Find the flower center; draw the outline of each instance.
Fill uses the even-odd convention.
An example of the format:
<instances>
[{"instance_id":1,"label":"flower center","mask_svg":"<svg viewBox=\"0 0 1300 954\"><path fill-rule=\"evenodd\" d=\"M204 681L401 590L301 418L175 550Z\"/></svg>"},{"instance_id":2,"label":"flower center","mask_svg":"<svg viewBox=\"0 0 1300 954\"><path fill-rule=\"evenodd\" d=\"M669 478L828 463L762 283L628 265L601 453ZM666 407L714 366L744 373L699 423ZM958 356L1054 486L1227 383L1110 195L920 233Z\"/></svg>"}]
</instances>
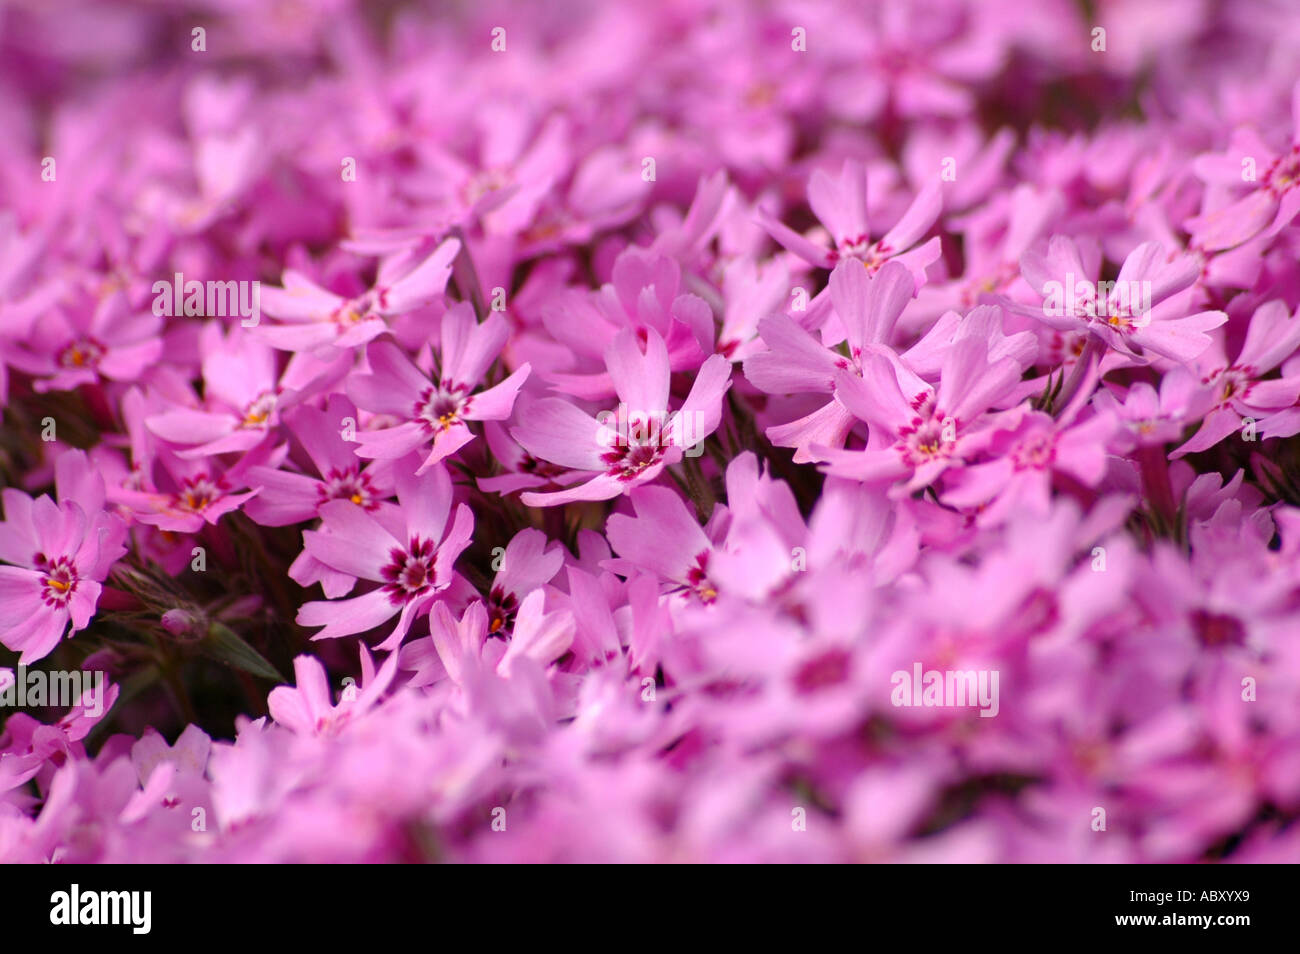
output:
<instances>
[{"instance_id":1,"label":"flower center","mask_svg":"<svg viewBox=\"0 0 1300 954\"><path fill-rule=\"evenodd\" d=\"M913 467L939 459L945 459L952 456L956 440L956 419L946 419L941 413L926 421L917 420L910 426L900 429L900 439L897 445L905 463Z\"/></svg>"},{"instance_id":2,"label":"flower center","mask_svg":"<svg viewBox=\"0 0 1300 954\"><path fill-rule=\"evenodd\" d=\"M461 414L468 409L469 401L465 395L466 388L462 385L444 385L437 389L427 388L421 395L415 406L415 418L433 432L444 431L459 422Z\"/></svg>"},{"instance_id":3,"label":"flower center","mask_svg":"<svg viewBox=\"0 0 1300 954\"><path fill-rule=\"evenodd\" d=\"M432 588L435 575L434 566L435 548L433 542L413 535L407 549L393 548L390 552L390 563L381 569L381 575L386 582L383 588L393 603L400 605Z\"/></svg>"},{"instance_id":4,"label":"flower center","mask_svg":"<svg viewBox=\"0 0 1300 954\"><path fill-rule=\"evenodd\" d=\"M504 632L512 627L518 609L517 600L514 594L507 592L500 586L495 586L490 590L488 611L490 620L489 631L492 635L500 634L504 636Z\"/></svg>"},{"instance_id":5,"label":"flower center","mask_svg":"<svg viewBox=\"0 0 1300 954\"><path fill-rule=\"evenodd\" d=\"M1053 435L1041 435L1027 438L1016 446L1011 453L1012 461L1016 470L1037 469L1044 469L1050 465L1055 457L1055 440Z\"/></svg>"},{"instance_id":6,"label":"flower center","mask_svg":"<svg viewBox=\"0 0 1300 954\"><path fill-rule=\"evenodd\" d=\"M687 576L687 582L694 593L704 604L712 604L717 598L717 590L707 576L708 550L697 555L694 566L689 569Z\"/></svg>"},{"instance_id":7,"label":"flower center","mask_svg":"<svg viewBox=\"0 0 1300 954\"><path fill-rule=\"evenodd\" d=\"M76 590L79 579L79 575L71 559L65 555L48 562L42 555L38 555L38 565L43 565L45 575L41 578L42 588L42 600L49 606L62 607L68 604Z\"/></svg>"},{"instance_id":8,"label":"flower center","mask_svg":"<svg viewBox=\"0 0 1300 954\"><path fill-rule=\"evenodd\" d=\"M360 473L355 466L342 471L332 467L318 486L318 506L330 500L339 499L347 500L371 512L378 508L379 500L368 474Z\"/></svg>"},{"instance_id":9,"label":"flower center","mask_svg":"<svg viewBox=\"0 0 1300 954\"><path fill-rule=\"evenodd\" d=\"M508 171L500 169L486 169L473 176L465 185L462 194L465 205L472 206L485 196L508 186L511 179Z\"/></svg>"},{"instance_id":10,"label":"flower center","mask_svg":"<svg viewBox=\"0 0 1300 954\"><path fill-rule=\"evenodd\" d=\"M104 355L106 350L102 344L92 338L82 338L66 346L60 353L58 359L60 366L67 368L90 369L95 368Z\"/></svg>"},{"instance_id":11,"label":"flower center","mask_svg":"<svg viewBox=\"0 0 1300 954\"><path fill-rule=\"evenodd\" d=\"M608 474L622 480L631 480L660 461L662 457L662 449L656 444L629 444L631 445L616 448L602 455L602 461L609 465Z\"/></svg>"},{"instance_id":12,"label":"flower center","mask_svg":"<svg viewBox=\"0 0 1300 954\"><path fill-rule=\"evenodd\" d=\"M895 252L893 248L884 244L883 240L874 244L870 242L869 235L864 234L853 238L847 238L838 247L839 257L858 259L872 276L890 259L888 258Z\"/></svg>"},{"instance_id":13,"label":"flower center","mask_svg":"<svg viewBox=\"0 0 1300 954\"><path fill-rule=\"evenodd\" d=\"M221 481L214 480L204 473L195 477L187 478L183 481L181 490L174 496L176 506L184 510L195 512L201 512L217 500L222 494Z\"/></svg>"},{"instance_id":14,"label":"flower center","mask_svg":"<svg viewBox=\"0 0 1300 954\"><path fill-rule=\"evenodd\" d=\"M346 302L333 313L332 319L340 328L345 329L357 324L372 316L375 297L374 292L370 291L359 297Z\"/></svg>"},{"instance_id":15,"label":"flower center","mask_svg":"<svg viewBox=\"0 0 1300 954\"><path fill-rule=\"evenodd\" d=\"M1235 616L1213 613L1203 609L1197 609L1190 614L1193 631L1201 643L1208 647L1216 647L1232 645L1244 645L1247 633L1244 626Z\"/></svg>"},{"instance_id":16,"label":"flower center","mask_svg":"<svg viewBox=\"0 0 1300 954\"><path fill-rule=\"evenodd\" d=\"M1253 369L1245 367L1231 366L1203 379L1203 383L1209 383L1218 377L1220 389L1219 406L1227 406L1231 401L1244 399L1253 388Z\"/></svg>"},{"instance_id":17,"label":"flower center","mask_svg":"<svg viewBox=\"0 0 1300 954\"><path fill-rule=\"evenodd\" d=\"M832 648L802 663L792 676L798 695L809 695L824 689L844 683L848 678L851 667L851 655L843 648Z\"/></svg>"},{"instance_id":18,"label":"flower center","mask_svg":"<svg viewBox=\"0 0 1300 954\"><path fill-rule=\"evenodd\" d=\"M246 406L240 427L249 429L260 428L265 428L276 406L277 400L276 394L272 392L264 392Z\"/></svg>"},{"instance_id":19,"label":"flower center","mask_svg":"<svg viewBox=\"0 0 1300 954\"><path fill-rule=\"evenodd\" d=\"M1280 194L1290 190L1300 181L1300 146L1296 146L1288 153L1279 158L1275 163L1269 174L1268 179L1269 186L1275 193Z\"/></svg>"}]
</instances>

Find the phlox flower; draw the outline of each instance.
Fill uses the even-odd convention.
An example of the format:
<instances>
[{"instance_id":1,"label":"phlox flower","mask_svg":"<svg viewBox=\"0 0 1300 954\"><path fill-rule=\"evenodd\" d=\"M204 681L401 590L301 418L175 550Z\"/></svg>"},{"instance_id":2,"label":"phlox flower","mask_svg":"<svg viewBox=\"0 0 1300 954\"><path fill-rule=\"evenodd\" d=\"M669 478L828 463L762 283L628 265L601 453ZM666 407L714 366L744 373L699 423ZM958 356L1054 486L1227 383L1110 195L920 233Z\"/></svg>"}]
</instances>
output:
<instances>
[{"instance_id":1,"label":"phlox flower","mask_svg":"<svg viewBox=\"0 0 1300 954\"><path fill-rule=\"evenodd\" d=\"M238 327L232 327L226 335L216 323L205 326L199 339L203 355L204 403L198 407L177 407L169 401L165 409L145 417L144 424L152 434L177 448L175 453L181 460L192 460L220 454L249 451L274 433L282 414L327 379L339 377L347 369L341 360L328 365L305 355L296 355L282 374L276 374L277 353Z\"/></svg>"},{"instance_id":2,"label":"phlox flower","mask_svg":"<svg viewBox=\"0 0 1300 954\"><path fill-rule=\"evenodd\" d=\"M510 633L523 600L531 593L542 588L554 578L564 564L564 550L558 543L548 542L545 534L533 528L525 528L514 536L501 553L499 569L490 586L487 607L490 619L489 630L493 635Z\"/></svg>"},{"instance_id":3,"label":"phlox flower","mask_svg":"<svg viewBox=\"0 0 1300 954\"><path fill-rule=\"evenodd\" d=\"M398 656L392 652L377 673L371 656L364 644L359 648L362 676L360 688L347 687L336 704L332 699L324 667L316 657L302 654L294 660L296 687L280 686L270 692L267 702L271 717L279 724L298 734L312 736L333 736L363 716L378 703L396 675Z\"/></svg>"},{"instance_id":4,"label":"phlox flower","mask_svg":"<svg viewBox=\"0 0 1300 954\"><path fill-rule=\"evenodd\" d=\"M371 373L351 376L347 391L360 408L392 416L401 422L392 427L357 432L357 456L370 459L396 459L432 441L432 445L420 467L420 472L432 467L474 439L467 421L506 420L513 409L515 397L532 370L527 362L494 387L476 390L509 336L505 319L493 312L482 324L476 322L471 305L460 303L445 312L440 328L441 342L436 380L431 380L391 341L373 342L366 351Z\"/></svg>"},{"instance_id":5,"label":"phlox flower","mask_svg":"<svg viewBox=\"0 0 1300 954\"><path fill-rule=\"evenodd\" d=\"M543 123L535 122L531 108L519 102L485 103L470 115L478 129L472 140L479 152L476 162L466 162L455 153L432 142L418 144L424 161L422 173L407 184L408 191L417 198L433 200L441 209L440 217L447 222L469 223L480 219L488 233L518 234L531 226L540 204L558 178L568 172L572 159L567 120L555 115Z\"/></svg>"},{"instance_id":6,"label":"phlox flower","mask_svg":"<svg viewBox=\"0 0 1300 954\"><path fill-rule=\"evenodd\" d=\"M8 716L0 733L0 796L33 778L48 780L50 775L57 774L56 766L86 762L83 741L97 724L107 717L120 696L120 686L111 683L103 685L102 696L93 705L85 697L93 688L84 689L82 697L54 724L44 724L24 712L16 712Z\"/></svg>"},{"instance_id":7,"label":"phlox flower","mask_svg":"<svg viewBox=\"0 0 1300 954\"><path fill-rule=\"evenodd\" d=\"M682 289L682 269L676 260L653 249L630 247L619 254L611 270L611 281L594 292L573 292L561 296L541 314L548 334L583 362L599 370L552 371L547 377L557 391L596 401L615 394L612 372L604 367L604 357L616 337L625 329L633 329L640 336L652 331L662 337L668 353L668 364L672 371L694 370L714 349L714 325L712 309L700 296Z\"/></svg>"},{"instance_id":8,"label":"phlox flower","mask_svg":"<svg viewBox=\"0 0 1300 954\"><path fill-rule=\"evenodd\" d=\"M295 351L310 351L326 347L351 348L363 345L389 330L389 320L435 300L442 294L451 275L452 264L462 247L457 239L446 239L421 259L413 249L403 250L383 259L373 288L350 300L317 285L301 272L292 269L285 271L282 288L266 287L260 290L260 304L264 313L285 323L259 326L258 334L272 347Z\"/></svg>"},{"instance_id":9,"label":"phlox flower","mask_svg":"<svg viewBox=\"0 0 1300 954\"><path fill-rule=\"evenodd\" d=\"M1227 315L1221 311L1188 312L1185 293L1198 279L1200 268L1191 256L1183 254L1169 260L1163 247L1154 241L1141 244L1125 258L1113 287L1101 298L1096 277L1100 268L1095 251L1082 248L1070 238L1055 235L1045 247L1041 243L1021 256L1022 275L1033 290L1045 298L1043 307L1013 306L1016 310L1060 331L1085 331L1116 352L1142 364L1151 361L1151 354L1185 364L1197 357L1211 344L1207 332L1227 322ZM1149 282L1149 301L1141 291ZM1065 300L1072 288L1076 298L1072 301ZM1140 289L1138 296L1130 293L1132 288Z\"/></svg>"},{"instance_id":10,"label":"phlox flower","mask_svg":"<svg viewBox=\"0 0 1300 954\"><path fill-rule=\"evenodd\" d=\"M284 526L303 522L320 516L323 505L333 500L347 500L371 513L395 506L387 502L394 492L390 462L374 462L367 466L355 456L355 431L359 421L356 407L345 395L333 394L323 410L308 406L295 407L286 416L286 423L305 453L303 473L288 468L257 465L247 469L247 483L257 493L243 505L250 519L264 526ZM288 569L289 577L304 587L320 581L328 599L342 596L355 584L355 578L326 566L304 549Z\"/></svg>"},{"instance_id":11,"label":"phlox flower","mask_svg":"<svg viewBox=\"0 0 1300 954\"><path fill-rule=\"evenodd\" d=\"M57 502L45 494L35 500L10 487L0 493L5 508L0 528L0 573L0 642L21 654L20 663L26 665L48 655L70 629L74 633L86 627L94 613L101 591L101 584L116 561L124 554L126 527L118 517L104 512L104 486L94 475L83 451L69 451L60 457L57 467Z\"/></svg>"},{"instance_id":12,"label":"phlox flower","mask_svg":"<svg viewBox=\"0 0 1300 954\"><path fill-rule=\"evenodd\" d=\"M1110 390L1099 390L1092 400L1093 407L1113 414L1121 425L1111 442L1112 449L1127 455L1139 447L1162 446L1180 438L1187 423L1203 414L1209 402L1196 377L1183 367L1175 367L1166 373L1159 383L1159 391L1149 383L1140 381L1133 384L1121 396Z\"/></svg>"},{"instance_id":13,"label":"phlox flower","mask_svg":"<svg viewBox=\"0 0 1300 954\"><path fill-rule=\"evenodd\" d=\"M836 376L837 400L856 417L868 423L868 441L865 450L841 450L813 445L811 453L825 462L827 473L873 483L898 483L893 493L907 495L932 483L949 468L971 459L993 439L995 428L1014 426L1021 412L1013 409L992 420L980 420L999 400L1009 394L1020 379L1021 366L1013 356L991 359L987 340L973 333L956 338L946 353L937 387L929 385L886 352L879 350L864 356L862 376L841 370Z\"/></svg>"},{"instance_id":14,"label":"phlox flower","mask_svg":"<svg viewBox=\"0 0 1300 954\"><path fill-rule=\"evenodd\" d=\"M591 475L586 482L564 490L544 493L525 491L520 498L528 506L549 506L576 500L606 500L627 492L631 487L654 480L666 467L680 461L688 438L701 441L716 430L721 420L723 396L730 385L730 362L720 355L710 355L699 369L688 395L675 413L668 410L671 371L667 346L656 330L647 330L643 338L627 328L614 339L606 353L606 365L618 396L636 421L646 425L641 436L632 425L624 435L561 398L546 398L527 406L520 414L520 424L510 430L513 437L533 456Z\"/></svg>"},{"instance_id":15,"label":"phlox flower","mask_svg":"<svg viewBox=\"0 0 1300 954\"><path fill-rule=\"evenodd\" d=\"M1066 475L1086 487L1097 487L1106 473L1106 445L1119 424L1110 412L1097 413L1078 422L1057 421L1042 412L1027 412L1016 428L995 433L987 448L989 459L969 466L955 473L950 486L941 496L942 502L961 508L981 507L978 519L982 525L997 523L1017 508L1042 515L1049 510L1054 474Z\"/></svg>"},{"instance_id":16,"label":"phlox flower","mask_svg":"<svg viewBox=\"0 0 1300 954\"><path fill-rule=\"evenodd\" d=\"M787 314L770 315L759 322L758 331L768 349L746 357L743 366L746 379L767 393L824 393L832 396L821 408L797 420L768 428L767 435L775 445L796 448L795 462L811 461L809 446L814 443L832 448L841 446L856 421L850 411L835 399L837 376L845 371L861 375L870 347L891 344L896 323L915 293L913 281L903 264L890 262L873 276L849 260L836 265L829 278L830 299L846 342L847 355L818 341Z\"/></svg>"},{"instance_id":17,"label":"phlox flower","mask_svg":"<svg viewBox=\"0 0 1300 954\"><path fill-rule=\"evenodd\" d=\"M225 514L234 512L259 492L248 488L247 471L256 465L284 456L264 446L257 452L249 453L231 467L224 467L215 459L184 459L164 448L157 450L146 468L133 471L126 486L112 489L108 495L112 501L129 509L134 519L168 533L197 533L206 525L215 525Z\"/></svg>"},{"instance_id":18,"label":"phlox flower","mask_svg":"<svg viewBox=\"0 0 1300 954\"><path fill-rule=\"evenodd\" d=\"M283 526L304 522L320 515L320 508L331 500L347 500L369 512L375 512L393 493L391 465L386 463L364 464L354 453L356 429L359 415L355 406L345 395L332 394L323 409L310 406L294 407L286 416L286 424L302 449L308 469L301 471L259 465L248 468L247 479L250 487L259 491L244 508L252 520L265 526Z\"/></svg>"},{"instance_id":19,"label":"phlox flower","mask_svg":"<svg viewBox=\"0 0 1300 954\"><path fill-rule=\"evenodd\" d=\"M715 545L679 496L670 488L654 486L639 486L628 493L636 515L614 514L609 518L606 531L611 546L621 559L605 562L609 569L631 577L629 566L656 575L667 587L695 597L704 604L712 603L718 595L717 587L708 577L709 561Z\"/></svg>"},{"instance_id":20,"label":"phlox flower","mask_svg":"<svg viewBox=\"0 0 1300 954\"><path fill-rule=\"evenodd\" d=\"M906 266L918 285L924 282L925 269L939 259L941 253L940 240L937 236L922 244L917 244L939 216L942 205L941 189L937 183L924 187L898 222L877 241L871 241L867 220L867 169L863 162L846 160L839 176L835 178L820 170L813 172L808 187L808 199L814 213L830 234L832 245L826 247L794 231L769 214L760 212L760 222L782 246L815 267L830 269L843 258L859 262L873 276L887 261L896 260Z\"/></svg>"},{"instance_id":21,"label":"phlox flower","mask_svg":"<svg viewBox=\"0 0 1300 954\"><path fill-rule=\"evenodd\" d=\"M108 381L136 381L162 355L161 321L147 310L135 311L121 292L112 292L95 300L85 296L66 307L46 309L34 322L26 346L12 355L11 360L15 366L37 377L34 387L39 391L72 390L80 385Z\"/></svg>"},{"instance_id":22,"label":"phlox flower","mask_svg":"<svg viewBox=\"0 0 1300 954\"><path fill-rule=\"evenodd\" d=\"M340 573L379 584L375 589L350 599L308 602L301 607L296 620L304 626L323 627L313 639L335 638L368 631L399 615L398 624L378 647L389 651L400 644L414 619L428 608L429 603L452 584L454 562L470 542L475 519L466 504L459 504L449 526L454 493L446 468L437 466L417 475L415 461L410 458L395 465L394 477L399 509L390 515L372 514L350 500L332 500L321 506L322 528L303 532L305 550L317 560Z\"/></svg>"},{"instance_id":23,"label":"phlox flower","mask_svg":"<svg viewBox=\"0 0 1300 954\"><path fill-rule=\"evenodd\" d=\"M1209 186L1230 189L1240 188L1245 180L1242 157L1249 157L1255 170L1254 186L1243 196L1218 207L1208 208L1185 223L1197 245L1209 251L1229 249L1242 244L1260 233L1273 236L1290 224L1300 212L1300 81L1292 88L1291 103L1292 135L1289 147L1280 152L1274 149L1254 129L1242 128L1233 135L1230 147L1222 154L1207 153L1197 157L1193 169Z\"/></svg>"},{"instance_id":24,"label":"phlox flower","mask_svg":"<svg viewBox=\"0 0 1300 954\"><path fill-rule=\"evenodd\" d=\"M574 618L567 610L544 612L546 594L539 588L530 593L519 607L512 634L507 640L494 639L488 611L480 601L471 602L458 621L444 602L436 604L430 615L430 636L410 643L402 651L402 667L414 670L413 685L425 685L442 678L449 678L456 686L463 687L470 681L469 672L478 667L507 677L518 661L526 658L544 669L563 656L574 640Z\"/></svg>"},{"instance_id":25,"label":"phlox flower","mask_svg":"<svg viewBox=\"0 0 1300 954\"><path fill-rule=\"evenodd\" d=\"M1300 412L1293 407L1300 396L1300 366L1292 358L1296 347L1300 345L1300 312L1290 314L1284 301L1273 300L1257 307L1252 316L1236 360L1228 361L1222 338L1218 338L1193 362L1204 396L1210 406L1198 432L1175 451L1174 456L1207 449L1241 428L1245 417L1258 421L1265 436L1289 436L1300 431ZM1283 368L1281 377L1271 378L1268 374L1281 364Z\"/></svg>"}]
</instances>

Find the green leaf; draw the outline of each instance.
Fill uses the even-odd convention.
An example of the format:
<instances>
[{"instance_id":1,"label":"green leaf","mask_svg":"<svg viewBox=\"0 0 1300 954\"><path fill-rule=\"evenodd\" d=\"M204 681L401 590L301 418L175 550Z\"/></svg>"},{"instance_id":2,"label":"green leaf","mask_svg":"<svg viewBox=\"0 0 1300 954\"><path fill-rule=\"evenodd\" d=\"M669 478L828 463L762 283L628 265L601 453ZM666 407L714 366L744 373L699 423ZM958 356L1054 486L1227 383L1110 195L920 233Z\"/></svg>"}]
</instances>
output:
<instances>
[{"instance_id":1,"label":"green leaf","mask_svg":"<svg viewBox=\"0 0 1300 954\"><path fill-rule=\"evenodd\" d=\"M284 682L288 682L269 662L242 638L222 623L212 622L205 637L200 644L200 650L205 655L261 678Z\"/></svg>"}]
</instances>

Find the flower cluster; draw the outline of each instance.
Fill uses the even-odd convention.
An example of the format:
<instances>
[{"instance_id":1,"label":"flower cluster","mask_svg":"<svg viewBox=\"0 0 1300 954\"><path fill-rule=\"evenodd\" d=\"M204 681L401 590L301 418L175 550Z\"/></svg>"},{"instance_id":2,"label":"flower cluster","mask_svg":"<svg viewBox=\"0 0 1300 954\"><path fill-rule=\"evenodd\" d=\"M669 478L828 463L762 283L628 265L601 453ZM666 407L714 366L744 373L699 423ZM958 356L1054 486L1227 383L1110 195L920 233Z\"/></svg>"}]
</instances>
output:
<instances>
[{"instance_id":1,"label":"flower cluster","mask_svg":"<svg viewBox=\"0 0 1300 954\"><path fill-rule=\"evenodd\" d=\"M1296 861L1300 851L1300 26L1287 0L1046 2L724 0L535 4L120 2L19 3L0 14L0 161L0 481L0 862L207 862ZM31 673L105 672L104 697L8 702Z\"/></svg>"}]
</instances>

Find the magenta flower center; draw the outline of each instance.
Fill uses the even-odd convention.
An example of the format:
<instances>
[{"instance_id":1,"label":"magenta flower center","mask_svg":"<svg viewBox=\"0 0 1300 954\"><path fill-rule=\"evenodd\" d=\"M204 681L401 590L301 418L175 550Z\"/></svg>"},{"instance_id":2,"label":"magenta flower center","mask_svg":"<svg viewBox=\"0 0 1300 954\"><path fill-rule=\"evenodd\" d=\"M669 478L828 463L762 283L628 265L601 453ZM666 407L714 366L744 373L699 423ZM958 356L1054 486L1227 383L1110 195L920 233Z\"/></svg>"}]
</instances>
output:
<instances>
[{"instance_id":1,"label":"magenta flower center","mask_svg":"<svg viewBox=\"0 0 1300 954\"><path fill-rule=\"evenodd\" d=\"M1246 630L1242 623L1234 616L1210 612L1203 609L1197 609L1190 614L1194 633L1201 643L1208 647L1216 647L1233 645L1238 646L1245 644Z\"/></svg>"},{"instance_id":2,"label":"magenta flower center","mask_svg":"<svg viewBox=\"0 0 1300 954\"><path fill-rule=\"evenodd\" d=\"M418 535L412 537L408 549L394 548L390 551L390 562L381 569L381 575L386 582L383 588L393 603L401 605L429 590L433 585L435 577L434 563L435 557L435 547L433 541L421 539Z\"/></svg>"},{"instance_id":3,"label":"magenta flower center","mask_svg":"<svg viewBox=\"0 0 1300 954\"><path fill-rule=\"evenodd\" d=\"M885 264L894 253L894 249L880 241L872 244L868 235L864 234L853 238L847 238L841 242L837 250L837 257L859 259L872 276Z\"/></svg>"},{"instance_id":4,"label":"magenta flower center","mask_svg":"<svg viewBox=\"0 0 1300 954\"><path fill-rule=\"evenodd\" d=\"M251 429L264 429L267 425L277 403L277 395L273 392L264 392L247 405L242 416L241 427Z\"/></svg>"},{"instance_id":5,"label":"magenta flower center","mask_svg":"<svg viewBox=\"0 0 1300 954\"><path fill-rule=\"evenodd\" d=\"M1219 391L1219 406L1225 406L1235 400L1243 400L1254 387L1254 368L1234 365L1223 369L1204 378L1202 383L1209 384L1217 380Z\"/></svg>"},{"instance_id":6,"label":"magenta flower center","mask_svg":"<svg viewBox=\"0 0 1300 954\"><path fill-rule=\"evenodd\" d=\"M180 509L200 513L223 495L223 482L212 478L204 473L184 480L180 491L173 495L175 506Z\"/></svg>"},{"instance_id":7,"label":"magenta flower center","mask_svg":"<svg viewBox=\"0 0 1300 954\"><path fill-rule=\"evenodd\" d=\"M78 584L79 574L70 557L62 556L49 560L42 554L38 554L35 563L45 572L41 579L42 589L42 599L46 605L63 608L70 602Z\"/></svg>"},{"instance_id":8,"label":"magenta flower center","mask_svg":"<svg viewBox=\"0 0 1300 954\"><path fill-rule=\"evenodd\" d=\"M1293 146L1292 150L1275 161L1267 177L1268 186L1274 192L1279 195L1295 187L1300 180L1300 146Z\"/></svg>"},{"instance_id":9,"label":"magenta flower center","mask_svg":"<svg viewBox=\"0 0 1300 954\"><path fill-rule=\"evenodd\" d=\"M799 695L812 694L820 690L844 683L849 677L851 665L851 655L843 648L832 648L811 659L804 662L793 675L793 682Z\"/></svg>"},{"instance_id":10,"label":"magenta flower center","mask_svg":"<svg viewBox=\"0 0 1300 954\"><path fill-rule=\"evenodd\" d=\"M502 586L493 586L490 592L488 609L489 619L489 634L494 635L504 635L505 631L511 628L518 610L518 600L514 593L505 591Z\"/></svg>"},{"instance_id":11,"label":"magenta flower center","mask_svg":"<svg viewBox=\"0 0 1300 954\"><path fill-rule=\"evenodd\" d=\"M59 353L58 360L61 367L73 369L95 369L106 352L105 346L93 338L87 337L73 342L68 345Z\"/></svg>"},{"instance_id":12,"label":"magenta flower center","mask_svg":"<svg viewBox=\"0 0 1300 954\"><path fill-rule=\"evenodd\" d=\"M707 576L708 550L698 554L695 560L695 565L690 568L687 575L687 581L691 589L704 604L711 604L716 600L717 590Z\"/></svg>"},{"instance_id":13,"label":"magenta flower center","mask_svg":"<svg viewBox=\"0 0 1300 954\"><path fill-rule=\"evenodd\" d=\"M415 406L415 419L421 422L433 433L444 431L460 421L460 417L469 407L469 399L466 394L467 388L462 385L443 385L437 389L427 388L421 395Z\"/></svg>"},{"instance_id":14,"label":"magenta flower center","mask_svg":"<svg viewBox=\"0 0 1300 954\"><path fill-rule=\"evenodd\" d=\"M602 459L608 466L607 475L630 481L662 460L662 449L656 444L631 444L623 447L617 447L602 455Z\"/></svg>"},{"instance_id":15,"label":"magenta flower center","mask_svg":"<svg viewBox=\"0 0 1300 954\"><path fill-rule=\"evenodd\" d=\"M345 302L332 314L331 318L341 331L345 330L373 316L376 296L373 291L369 291L360 296Z\"/></svg>"},{"instance_id":16,"label":"magenta flower center","mask_svg":"<svg viewBox=\"0 0 1300 954\"><path fill-rule=\"evenodd\" d=\"M905 463L914 467L939 459L945 459L952 456L955 447L956 427L956 419L947 419L941 414L923 422L916 421L911 425L900 429L898 447Z\"/></svg>"},{"instance_id":17,"label":"magenta flower center","mask_svg":"<svg viewBox=\"0 0 1300 954\"><path fill-rule=\"evenodd\" d=\"M1029 437L1017 445L1010 453L1015 470L1042 469L1048 468L1055 458L1055 435L1038 435Z\"/></svg>"},{"instance_id":18,"label":"magenta flower center","mask_svg":"<svg viewBox=\"0 0 1300 954\"><path fill-rule=\"evenodd\" d=\"M332 467L318 486L318 505L336 499L348 500L369 511L378 509L379 499L368 474L360 473L357 467L349 467L345 471Z\"/></svg>"}]
</instances>

